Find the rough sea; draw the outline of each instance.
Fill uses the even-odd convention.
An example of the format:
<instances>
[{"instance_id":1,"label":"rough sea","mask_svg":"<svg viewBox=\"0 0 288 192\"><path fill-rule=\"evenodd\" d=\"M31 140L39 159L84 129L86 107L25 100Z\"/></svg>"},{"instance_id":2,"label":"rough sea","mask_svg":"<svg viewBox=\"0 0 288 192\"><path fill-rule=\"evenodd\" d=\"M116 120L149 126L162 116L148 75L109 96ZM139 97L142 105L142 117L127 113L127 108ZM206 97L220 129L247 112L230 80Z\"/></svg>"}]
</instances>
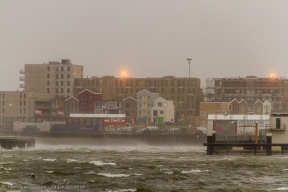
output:
<instances>
[{"instance_id":1,"label":"rough sea","mask_svg":"<svg viewBox=\"0 0 288 192\"><path fill-rule=\"evenodd\" d=\"M0 149L0 191L20 192L25 191L68 191L92 191L115 192L135 192L162 191L169 192L184 191L207 192L205 191L219 192L282 191L288 191L288 155L275 155L271 156L251 155L216 155L210 156L206 155L206 148L200 145L196 146L152 146L134 141L96 141L92 139L59 139L36 139L36 148L16 149L10 150ZM33 173L35 177L30 176Z\"/></svg>"}]
</instances>

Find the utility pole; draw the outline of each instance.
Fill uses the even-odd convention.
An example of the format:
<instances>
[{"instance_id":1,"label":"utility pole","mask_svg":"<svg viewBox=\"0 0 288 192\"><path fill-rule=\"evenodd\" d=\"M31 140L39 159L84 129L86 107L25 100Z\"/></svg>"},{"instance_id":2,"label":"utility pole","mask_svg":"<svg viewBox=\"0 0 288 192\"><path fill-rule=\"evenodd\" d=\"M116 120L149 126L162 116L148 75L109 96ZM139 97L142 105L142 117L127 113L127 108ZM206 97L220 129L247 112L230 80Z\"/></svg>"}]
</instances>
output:
<instances>
[{"instance_id":1,"label":"utility pole","mask_svg":"<svg viewBox=\"0 0 288 192\"><path fill-rule=\"evenodd\" d=\"M190 81L190 62L192 59L191 58L187 58L187 59L189 66L189 83Z\"/></svg>"}]
</instances>

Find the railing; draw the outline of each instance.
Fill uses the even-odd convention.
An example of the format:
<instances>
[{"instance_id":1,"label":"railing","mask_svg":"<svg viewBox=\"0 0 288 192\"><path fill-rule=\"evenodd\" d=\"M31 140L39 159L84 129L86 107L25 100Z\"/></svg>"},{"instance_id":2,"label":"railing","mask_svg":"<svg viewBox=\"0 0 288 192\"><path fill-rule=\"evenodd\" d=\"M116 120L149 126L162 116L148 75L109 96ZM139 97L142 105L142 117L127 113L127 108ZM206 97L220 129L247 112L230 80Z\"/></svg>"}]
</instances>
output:
<instances>
[{"instance_id":1,"label":"railing","mask_svg":"<svg viewBox=\"0 0 288 192\"><path fill-rule=\"evenodd\" d=\"M285 130L286 129L286 125L285 124L281 124L277 126L276 124L266 124L266 127L264 128L271 130Z\"/></svg>"}]
</instances>

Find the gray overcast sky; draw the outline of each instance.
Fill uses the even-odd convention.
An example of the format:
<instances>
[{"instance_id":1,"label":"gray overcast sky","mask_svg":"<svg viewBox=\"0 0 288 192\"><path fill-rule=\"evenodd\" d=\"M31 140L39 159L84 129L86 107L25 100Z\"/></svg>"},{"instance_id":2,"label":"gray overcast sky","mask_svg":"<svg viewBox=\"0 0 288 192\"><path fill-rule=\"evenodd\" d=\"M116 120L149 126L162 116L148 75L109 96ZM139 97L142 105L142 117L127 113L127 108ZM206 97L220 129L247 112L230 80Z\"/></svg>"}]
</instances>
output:
<instances>
[{"instance_id":1,"label":"gray overcast sky","mask_svg":"<svg viewBox=\"0 0 288 192\"><path fill-rule=\"evenodd\" d=\"M0 0L0 62L1 66L0 85L0 91L9 91L19 89L19 70L24 68L24 64L38 64L65 59L71 59L72 63L84 66L84 77L111 75L119 77L122 71L126 71L128 77L162 77L166 75L172 75L178 77L189 77L187 58L192 58L191 67L191 77L201 78L201 84L205 86L205 79L212 77L244 77L248 75L255 75L259 77L267 77L272 73L287 78L288 65L288 1L245 0L144 0L47 0Z\"/></svg>"}]
</instances>

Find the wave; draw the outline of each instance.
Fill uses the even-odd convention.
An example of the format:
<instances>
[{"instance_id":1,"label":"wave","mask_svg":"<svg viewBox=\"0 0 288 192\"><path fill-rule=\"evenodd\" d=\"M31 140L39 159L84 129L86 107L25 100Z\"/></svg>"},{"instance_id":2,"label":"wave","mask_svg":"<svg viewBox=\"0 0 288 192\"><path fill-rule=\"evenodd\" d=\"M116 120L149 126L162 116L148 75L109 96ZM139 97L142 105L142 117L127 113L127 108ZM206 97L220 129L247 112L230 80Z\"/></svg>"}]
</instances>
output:
<instances>
[{"instance_id":1,"label":"wave","mask_svg":"<svg viewBox=\"0 0 288 192\"><path fill-rule=\"evenodd\" d=\"M105 163L101 161L91 161L88 163L93 164L97 166L110 165L115 166L116 164L117 163L109 162Z\"/></svg>"},{"instance_id":2,"label":"wave","mask_svg":"<svg viewBox=\"0 0 288 192\"><path fill-rule=\"evenodd\" d=\"M111 178L116 177L128 177L131 175L125 174L118 174L104 173L98 173L97 175L108 177L113 177Z\"/></svg>"},{"instance_id":3,"label":"wave","mask_svg":"<svg viewBox=\"0 0 288 192\"><path fill-rule=\"evenodd\" d=\"M189 171L183 171L182 169L181 173L183 174L192 173L200 173L202 171L200 170L193 170L193 169Z\"/></svg>"},{"instance_id":4,"label":"wave","mask_svg":"<svg viewBox=\"0 0 288 192\"><path fill-rule=\"evenodd\" d=\"M43 159L43 161L47 161L51 162L56 161L56 158L52 159Z\"/></svg>"}]
</instances>

